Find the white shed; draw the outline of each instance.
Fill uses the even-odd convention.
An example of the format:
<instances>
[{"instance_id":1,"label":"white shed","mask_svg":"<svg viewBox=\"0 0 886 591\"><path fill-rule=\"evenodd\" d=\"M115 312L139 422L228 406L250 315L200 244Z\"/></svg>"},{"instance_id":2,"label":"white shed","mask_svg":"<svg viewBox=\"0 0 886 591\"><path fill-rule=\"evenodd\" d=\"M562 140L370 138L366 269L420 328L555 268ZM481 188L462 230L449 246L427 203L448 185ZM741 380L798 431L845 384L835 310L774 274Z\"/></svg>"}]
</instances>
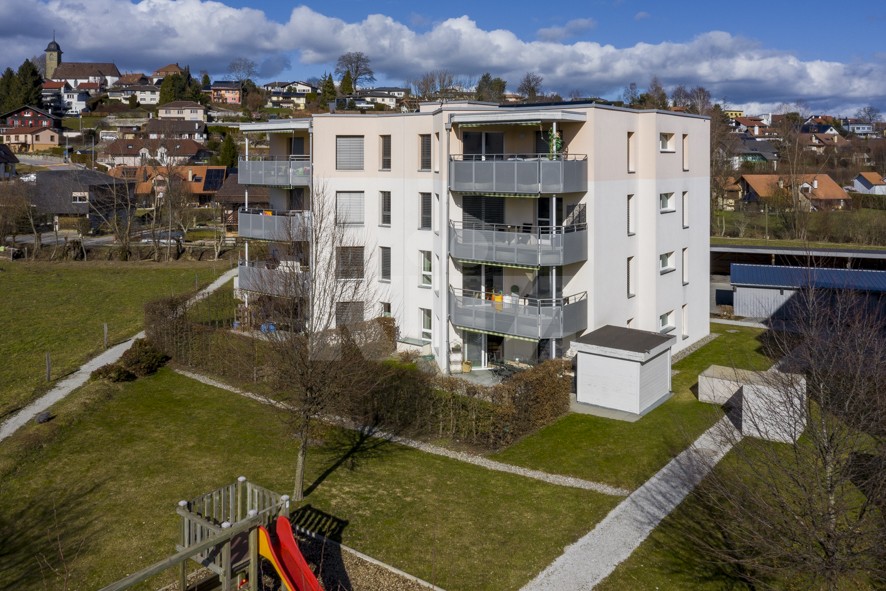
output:
<instances>
[{"instance_id":1,"label":"white shed","mask_svg":"<svg viewBox=\"0 0 886 591\"><path fill-rule=\"evenodd\" d=\"M676 341L675 337L664 334L606 325L572 342L572 347L576 352L576 401L579 411L584 404L589 410L600 409L619 411L613 417L636 420L668 399L671 393L671 347Z\"/></svg>"}]
</instances>

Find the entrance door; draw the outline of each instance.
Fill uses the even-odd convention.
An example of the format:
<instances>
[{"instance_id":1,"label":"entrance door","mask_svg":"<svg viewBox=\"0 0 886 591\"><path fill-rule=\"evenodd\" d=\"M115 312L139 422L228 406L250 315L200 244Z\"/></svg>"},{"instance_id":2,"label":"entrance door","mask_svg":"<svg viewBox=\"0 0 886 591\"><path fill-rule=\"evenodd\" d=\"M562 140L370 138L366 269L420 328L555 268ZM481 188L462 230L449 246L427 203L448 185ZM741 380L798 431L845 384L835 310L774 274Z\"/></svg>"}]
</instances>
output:
<instances>
[{"instance_id":1,"label":"entrance door","mask_svg":"<svg viewBox=\"0 0 886 591\"><path fill-rule=\"evenodd\" d=\"M504 134L496 132L463 132L463 148L465 159L471 160L502 159L504 152Z\"/></svg>"},{"instance_id":2,"label":"entrance door","mask_svg":"<svg viewBox=\"0 0 886 591\"><path fill-rule=\"evenodd\" d=\"M465 359L471 362L474 368L479 368L486 367L486 345L485 334L474 332L464 331L463 336L463 341L465 349Z\"/></svg>"}]
</instances>

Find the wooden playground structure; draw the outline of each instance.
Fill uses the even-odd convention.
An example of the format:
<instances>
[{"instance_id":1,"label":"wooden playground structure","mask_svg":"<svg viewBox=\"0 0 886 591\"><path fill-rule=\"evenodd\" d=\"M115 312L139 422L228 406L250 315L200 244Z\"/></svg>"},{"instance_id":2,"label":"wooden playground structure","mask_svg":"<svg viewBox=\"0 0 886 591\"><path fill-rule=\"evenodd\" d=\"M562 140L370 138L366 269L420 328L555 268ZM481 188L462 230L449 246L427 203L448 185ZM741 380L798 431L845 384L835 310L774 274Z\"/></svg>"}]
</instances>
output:
<instances>
[{"instance_id":1,"label":"wooden playground structure","mask_svg":"<svg viewBox=\"0 0 886 591\"><path fill-rule=\"evenodd\" d=\"M181 516L181 541L176 545L177 553L105 587L100 591L122 591L132 588L169 569L178 568L178 590L188 590L188 562L193 561L208 569L219 577L218 590L231 591L239 587L239 574L246 574L250 590L258 590L260 550L277 567L277 557L268 555L268 543L261 541L268 537L268 529L277 518L289 518L290 498L250 482L242 476L235 482L189 500L180 501L175 511ZM311 588L296 584L294 589L287 584L291 591L300 591Z\"/></svg>"}]
</instances>

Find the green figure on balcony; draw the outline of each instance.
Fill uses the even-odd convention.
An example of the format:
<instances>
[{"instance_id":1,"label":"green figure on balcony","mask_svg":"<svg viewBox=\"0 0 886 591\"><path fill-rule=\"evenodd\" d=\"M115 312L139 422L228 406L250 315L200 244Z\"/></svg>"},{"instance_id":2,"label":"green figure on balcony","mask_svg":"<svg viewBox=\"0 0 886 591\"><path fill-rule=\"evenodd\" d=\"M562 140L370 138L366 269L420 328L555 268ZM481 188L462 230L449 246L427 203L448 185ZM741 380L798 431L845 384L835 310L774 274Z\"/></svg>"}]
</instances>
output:
<instances>
[{"instance_id":1,"label":"green figure on balcony","mask_svg":"<svg viewBox=\"0 0 886 591\"><path fill-rule=\"evenodd\" d=\"M548 144L549 146L549 160L554 160L560 157L561 152L563 145L563 141L561 135L552 128L549 132Z\"/></svg>"}]
</instances>

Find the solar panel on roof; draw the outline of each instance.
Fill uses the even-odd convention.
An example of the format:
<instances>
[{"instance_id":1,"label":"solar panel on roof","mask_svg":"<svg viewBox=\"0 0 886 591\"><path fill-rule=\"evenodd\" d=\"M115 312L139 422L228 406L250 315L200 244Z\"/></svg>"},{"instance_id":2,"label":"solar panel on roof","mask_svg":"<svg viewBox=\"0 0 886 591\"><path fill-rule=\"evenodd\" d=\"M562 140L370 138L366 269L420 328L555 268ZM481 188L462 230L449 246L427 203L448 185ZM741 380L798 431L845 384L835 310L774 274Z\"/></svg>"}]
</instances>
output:
<instances>
[{"instance_id":1,"label":"solar panel on roof","mask_svg":"<svg viewBox=\"0 0 886 591\"><path fill-rule=\"evenodd\" d=\"M224 181L225 170L221 169L209 169L206 173L203 189L205 192L216 191L221 187Z\"/></svg>"}]
</instances>

